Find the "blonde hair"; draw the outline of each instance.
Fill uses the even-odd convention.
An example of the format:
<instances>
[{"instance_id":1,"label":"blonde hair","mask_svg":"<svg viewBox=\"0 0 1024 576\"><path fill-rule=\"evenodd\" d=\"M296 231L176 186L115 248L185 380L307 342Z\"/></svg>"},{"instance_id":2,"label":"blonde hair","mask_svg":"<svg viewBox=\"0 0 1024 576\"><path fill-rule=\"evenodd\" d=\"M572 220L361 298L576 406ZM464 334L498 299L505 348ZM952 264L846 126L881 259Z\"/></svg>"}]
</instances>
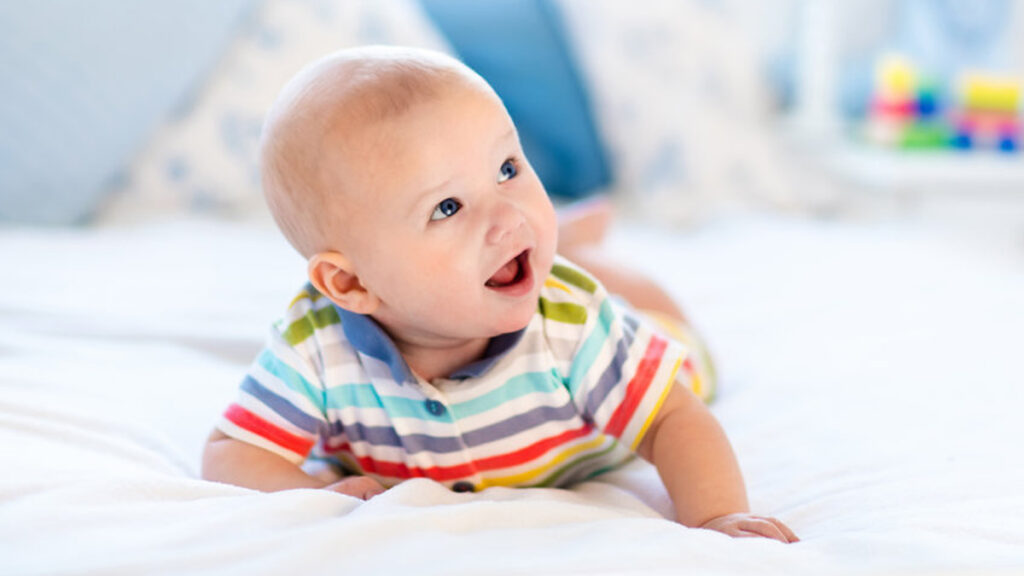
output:
<instances>
[{"instance_id":1,"label":"blonde hair","mask_svg":"<svg viewBox=\"0 0 1024 576\"><path fill-rule=\"evenodd\" d=\"M379 46L371 46L335 52L307 66L286 84L268 114L261 137L260 164L262 186L266 200L277 224L290 243L306 258L328 248L325 238L343 209L339 202L348 190L327 188L323 173L326 152L338 153L326 146L327 137L336 131L400 116L416 104L439 97L457 81L493 92L486 82L462 63L444 54L425 50ZM332 170L339 164L331 159Z\"/></svg>"}]
</instances>

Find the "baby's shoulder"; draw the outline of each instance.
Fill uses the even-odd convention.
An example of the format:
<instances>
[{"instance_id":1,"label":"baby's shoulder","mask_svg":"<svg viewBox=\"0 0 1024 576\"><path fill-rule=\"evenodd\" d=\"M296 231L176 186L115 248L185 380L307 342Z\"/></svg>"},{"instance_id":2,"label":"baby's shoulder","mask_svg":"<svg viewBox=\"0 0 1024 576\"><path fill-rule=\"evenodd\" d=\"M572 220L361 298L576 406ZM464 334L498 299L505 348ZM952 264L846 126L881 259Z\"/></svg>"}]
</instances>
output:
<instances>
[{"instance_id":1,"label":"baby's shoulder","mask_svg":"<svg viewBox=\"0 0 1024 576\"><path fill-rule=\"evenodd\" d=\"M604 288L596 278L584 269L561 256L556 256L551 272L545 279L540 294L539 311L546 321L577 325L585 324L590 315L597 312L607 296Z\"/></svg>"},{"instance_id":2,"label":"baby's shoulder","mask_svg":"<svg viewBox=\"0 0 1024 576\"><path fill-rule=\"evenodd\" d=\"M284 313L274 325L275 329L290 346L296 347L316 336L319 331L332 330L341 325L341 319L333 303L310 284L306 283L292 299Z\"/></svg>"}]
</instances>

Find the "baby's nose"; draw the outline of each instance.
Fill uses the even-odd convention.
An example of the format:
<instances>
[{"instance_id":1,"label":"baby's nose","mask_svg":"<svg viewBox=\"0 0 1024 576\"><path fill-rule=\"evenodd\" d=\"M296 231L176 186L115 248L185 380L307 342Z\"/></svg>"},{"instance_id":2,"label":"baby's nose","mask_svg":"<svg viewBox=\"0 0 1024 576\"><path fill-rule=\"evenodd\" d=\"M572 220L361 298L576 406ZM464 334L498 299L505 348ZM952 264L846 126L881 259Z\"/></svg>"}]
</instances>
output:
<instances>
[{"instance_id":1,"label":"baby's nose","mask_svg":"<svg viewBox=\"0 0 1024 576\"><path fill-rule=\"evenodd\" d=\"M525 224L525 218L522 212L516 207L509 203L501 203L496 207L492 216L492 221L486 235L486 241L490 244L500 244L508 240L509 236L517 232L519 228Z\"/></svg>"}]
</instances>

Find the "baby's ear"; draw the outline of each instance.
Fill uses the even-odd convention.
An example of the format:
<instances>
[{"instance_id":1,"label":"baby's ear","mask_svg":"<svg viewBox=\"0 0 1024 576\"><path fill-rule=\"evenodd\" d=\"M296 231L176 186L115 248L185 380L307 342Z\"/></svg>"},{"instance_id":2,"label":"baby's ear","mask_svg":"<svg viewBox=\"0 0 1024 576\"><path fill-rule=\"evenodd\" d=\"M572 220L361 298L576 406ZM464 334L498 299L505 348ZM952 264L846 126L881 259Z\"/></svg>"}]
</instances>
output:
<instances>
[{"instance_id":1,"label":"baby's ear","mask_svg":"<svg viewBox=\"0 0 1024 576\"><path fill-rule=\"evenodd\" d=\"M375 311L380 303L379 299L363 285L353 271L352 263L343 255L337 252L323 252L310 257L308 265L308 274L311 282L316 289L342 308L358 314L369 314Z\"/></svg>"}]
</instances>

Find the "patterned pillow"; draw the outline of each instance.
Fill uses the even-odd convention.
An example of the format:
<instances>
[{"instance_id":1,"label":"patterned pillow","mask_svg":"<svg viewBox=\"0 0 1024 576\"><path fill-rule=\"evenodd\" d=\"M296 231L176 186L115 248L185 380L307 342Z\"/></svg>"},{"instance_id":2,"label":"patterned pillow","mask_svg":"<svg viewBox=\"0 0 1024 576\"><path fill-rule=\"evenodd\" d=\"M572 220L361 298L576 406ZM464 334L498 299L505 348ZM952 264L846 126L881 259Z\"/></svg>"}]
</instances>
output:
<instances>
[{"instance_id":1,"label":"patterned pillow","mask_svg":"<svg viewBox=\"0 0 1024 576\"><path fill-rule=\"evenodd\" d=\"M103 200L113 183L162 120L199 87L228 45L240 21L257 4L252 0L189 0L140 3L136 0L103 0L99 2L50 0L29 2L0 1L0 220L56 225L85 223Z\"/></svg>"},{"instance_id":2,"label":"patterned pillow","mask_svg":"<svg viewBox=\"0 0 1024 576\"><path fill-rule=\"evenodd\" d=\"M103 222L129 222L155 216L194 213L237 219L270 219L259 188L257 148L263 117L285 82L310 61L340 48L363 44L388 44L417 46L451 52L445 42L413 0L266 0L243 30L193 105L181 116L166 124L155 134L133 166L124 186L114 195L100 217Z\"/></svg>"},{"instance_id":3,"label":"patterned pillow","mask_svg":"<svg viewBox=\"0 0 1024 576\"><path fill-rule=\"evenodd\" d=\"M803 207L808 203L810 183L798 189L793 167L767 126L770 101L754 47L741 31L706 3L694 1L652 0L641 3L613 0L559 0L595 109L595 114L613 163L614 192L621 206L648 218L674 223L688 223L722 211L769 207Z\"/></svg>"}]
</instances>

